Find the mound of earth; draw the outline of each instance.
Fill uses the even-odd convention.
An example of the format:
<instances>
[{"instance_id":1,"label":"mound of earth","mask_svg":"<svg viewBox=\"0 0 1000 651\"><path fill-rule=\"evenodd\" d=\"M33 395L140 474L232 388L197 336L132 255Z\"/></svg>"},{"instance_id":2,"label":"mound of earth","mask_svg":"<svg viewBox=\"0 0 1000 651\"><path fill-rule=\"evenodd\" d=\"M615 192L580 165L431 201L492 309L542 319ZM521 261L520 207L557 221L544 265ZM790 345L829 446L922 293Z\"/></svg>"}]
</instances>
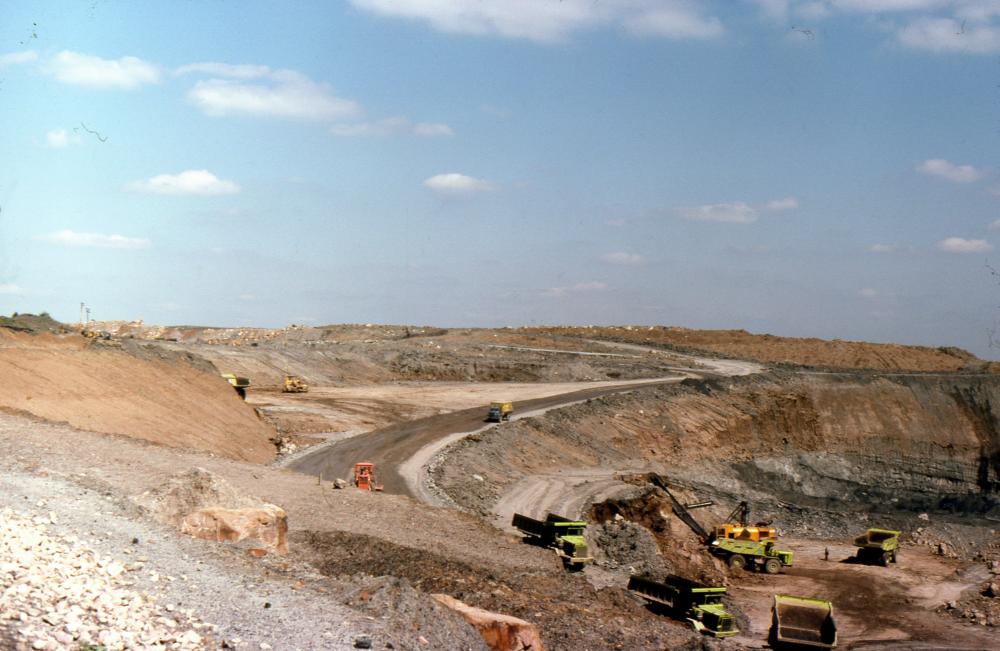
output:
<instances>
[{"instance_id":1,"label":"mound of earth","mask_svg":"<svg viewBox=\"0 0 1000 651\"><path fill-rule=\"evenodd\" d=\"M754 334L744 330L698 330L669 326L625 326L603 327L589 326L585 327L547 327L522 329L527 333L624 342L632 344L657 345L688 351L699 351L721 356L758 361L764 363L782 363L819 367L938 372L972 371L999 372L1000 365L982 360L964 350L953 347L933 347L810 338L781 337L768 334Z\"/></svg>"},{"instance_id":2,"label":"mound of earth","mask_svg":"<svg viewBox=\"0 0 1000 651\"><path fill-rule=\"evenodd\" d=\"M39 315L29 314L20 314L15 312L10 317L0 316L0 328L4 328L15 331L35 333L45 332L52 333L65 333L71 331L68 327L50 317L51 316L44 312Z\"/></svg>"},{"instance_id":3,"label":"mound of earth","mask_svg":"<svg viewBox=\"0 0 1000 651\"><path fill-rule=\"evenodd\" d=\"M273 458L275 450L269 440L275 434L217 373L198 368L182 359L142 358L113 345L120 342L91 341L75 334L29 334L0 329L0 409L31 414L42 419L68 423L79 428L107 434L116 434L167 446L190 448L250 461L265 462Z\"/></svg>"}]
</instances>

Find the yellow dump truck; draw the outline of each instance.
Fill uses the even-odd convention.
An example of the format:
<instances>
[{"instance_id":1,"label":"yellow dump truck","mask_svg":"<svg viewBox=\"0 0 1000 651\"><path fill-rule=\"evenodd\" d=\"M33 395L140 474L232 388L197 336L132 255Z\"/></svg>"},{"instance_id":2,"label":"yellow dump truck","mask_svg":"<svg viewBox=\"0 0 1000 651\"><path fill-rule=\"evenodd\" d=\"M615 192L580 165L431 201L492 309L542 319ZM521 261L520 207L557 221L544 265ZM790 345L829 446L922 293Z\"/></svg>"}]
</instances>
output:
<instances>
[{"instance_id":1,"label":"yellow dump truck","mask_svg":"<svg viewBox=\"0 0 1000 651\"><path fill-rule=\"evenodd\" d=\"M822 599L776 594L772 611L772 622L769 641L772 649L833 649L837 643L837 631L833 616L833 607L831 602Z\"/></svg>"},{"instance_id":2,"label":"yellow dump truck","mask_svg":"<svg viewBox=\"0 0 1000 651\"><path fill-rule=\"evenodd\" d=\"M496 401L491 402L486 420L490 422L500 422L504 420L509 420L513 412L513 406L512 402L506 401Z\"/></svg>"},{"instance_id":3,"label":"yellow dump truck","mask_svg":"<svg viewBox=\"0 0 1000 651\"><path fill-rule=\"evenodd\" d=\"M246 399L246 390L250 385L251 383L249 378L238 376L232 373L225 373L220 375L231 384L241 398Z\"/></svg>"}]
</instances>

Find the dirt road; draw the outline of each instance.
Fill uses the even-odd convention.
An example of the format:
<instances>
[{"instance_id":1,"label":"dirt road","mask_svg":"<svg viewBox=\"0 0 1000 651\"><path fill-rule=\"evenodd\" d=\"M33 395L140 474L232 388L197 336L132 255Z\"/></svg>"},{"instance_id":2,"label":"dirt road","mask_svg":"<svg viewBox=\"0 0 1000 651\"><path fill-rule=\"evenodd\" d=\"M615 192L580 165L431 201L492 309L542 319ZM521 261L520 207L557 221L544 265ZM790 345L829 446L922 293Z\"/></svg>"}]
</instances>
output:
<instances>
[{"instance_id":1,"label":"dirt road","mask_svg":"<svg viewBox=\"0 0 1000 651\"><path fill-rule=\"evenodd\" d=\"M487 405L392 425L368 434L345 440L302 457L289 466L292 470L329 479L338 477L347 479L351 477L353 464L359 461L370 461L375 463L386 492L414 496L411 477L409 482L399 468L425 447L453 434L473 431L483 426ZM609 386L603 386L518 402L516 406L519 413L549 409L600 396L628 391L635 387L679 382L684 376L653 381L638 381Z\"/></svg>"}]
</instances>

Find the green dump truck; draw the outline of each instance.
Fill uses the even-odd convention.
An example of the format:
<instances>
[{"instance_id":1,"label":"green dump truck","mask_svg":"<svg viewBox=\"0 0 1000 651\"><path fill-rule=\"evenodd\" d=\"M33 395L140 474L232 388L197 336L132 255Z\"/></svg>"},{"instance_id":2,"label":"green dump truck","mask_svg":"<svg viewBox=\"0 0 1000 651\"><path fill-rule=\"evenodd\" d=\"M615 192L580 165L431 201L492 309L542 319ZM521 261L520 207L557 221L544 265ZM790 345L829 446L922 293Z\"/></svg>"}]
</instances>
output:
<instances>
[{"instance_id":1,"label":"green dump truck","mask_svg":"<svg viewBox=\"0 0 1000 651\"><path fill-rule=\"evenodd\" d=\"M831 602L821 599L775 594L772 612L772 622L769 641L772 649L833 649L837 643L837 630L833 615L833 607Z\"/></svg>"},{"instance_id":2,"label":"green dump truck","mask_svg":"<svg viewBox=\"0 0 1000 651\"><path fill-rule=\"evenodd\" d=\"M726 587L711 587L671 574L661 583L644 576L632 575L629 580L628 589L634 591L649 602L666 608L675 616L685 619L700 633L717 637L727 637L739 634L734 616L725 609L722 599L726 592Z\"/></svg>"},{"instance_id":3,"label":"green dump truck","mask_svg":"<svg viewBox=\"0 0 1000 651\"><path fill-rule=\"evenodd\" d=\"M524 534L527 542L538 545L553 548L567 566L573 569L580 569L584 564L594 560L588 554L588 547L583 534L587 523L583 521L575 521L550 513L543 522L515 512L511 524Z\"/></svg>"},{"instance_id":4,"label":"green dump truck","mask_svg":"<svg viewBox=\"0 0 1000 651\"><path fill-rule=\"evenodd\" d=\"M710 547L711 552L715 555L725 559L730 568L735 569L751 568L765 571L770 574L777 574L783 567L791 567L793 553L789 551L780 551L775 548L775 542L771 540L761 540L757 541L749 540L721 538L713 541Z\"/></svg>"},{"instance_id":5,"label":"green dump truck","mask_svg":"<svg viewBox=\"0 0 1000 651\"><path fill-rule=\"evenodd\" d=\"M855 539L854 544L857 548L857 559L862 562L875 563L886 566L890 563L896 563L899 543L900 531L876 528L871 528Z\"/></svg>"}]
</instances>

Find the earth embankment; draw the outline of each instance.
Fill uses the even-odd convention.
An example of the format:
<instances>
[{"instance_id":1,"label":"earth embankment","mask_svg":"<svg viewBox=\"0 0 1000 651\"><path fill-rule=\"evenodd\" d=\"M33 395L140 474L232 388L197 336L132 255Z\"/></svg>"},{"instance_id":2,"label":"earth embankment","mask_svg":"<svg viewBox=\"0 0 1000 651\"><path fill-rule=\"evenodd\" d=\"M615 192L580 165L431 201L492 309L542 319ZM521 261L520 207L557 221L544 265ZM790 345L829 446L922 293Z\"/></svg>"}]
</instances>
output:
<instances>
[{"instance_id":1,"label":"earth embankment","mask_svg":"<svg viewBox=\"0 0 1000 651\"><path fill-rule=\"evenodd\" d=\"M274 446L268 441L275 433L206 362L180 355L169 355L137 349L131 353L113 345L91 341L78 335L24 334L0 329L0 409L26 413L49 421L64 422L81 429L129 437L167 446L194 449L248 461L265 462L274 457Z\"/></svg>"},{"instance_id":2,"label":"earth embankment","mask_svg":"<svg viewBox=\"0 0 1000 651\"><path fill-rule=\"evenodd\" d=\"M679 385L642 388L627 395L609 396L500 427L456 443L448 452L447 462L436 464L435 481L458 504L486 515L507 495L519 491L528 497L539 492L528 489L530 483L566 484L567 490L579 492L587 481L606 483L615 473L650 469L689 483L712 486L729 493L813 507L912 512L935 511L994 514L1000 509L1000 378L989 375L770 374L721 380L686 380ZM548 489L546 499L559 501ZM565 481L575 475L584 481Z\"/></svg>"}]
</instances>

